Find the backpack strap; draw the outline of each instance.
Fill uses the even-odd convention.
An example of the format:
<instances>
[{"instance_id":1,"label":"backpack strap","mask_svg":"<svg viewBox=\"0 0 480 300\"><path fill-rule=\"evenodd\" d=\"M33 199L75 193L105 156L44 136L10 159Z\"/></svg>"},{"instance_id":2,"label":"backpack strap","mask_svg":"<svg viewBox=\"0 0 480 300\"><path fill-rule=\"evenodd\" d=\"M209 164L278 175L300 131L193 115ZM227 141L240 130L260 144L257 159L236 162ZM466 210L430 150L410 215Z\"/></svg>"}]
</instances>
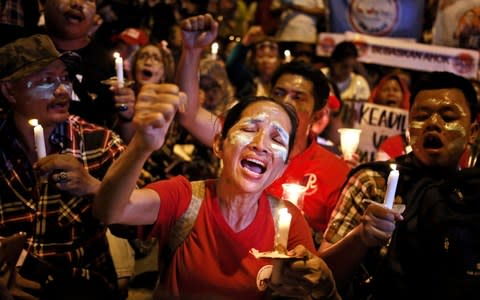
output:
<instances>
[{"instance_id":1,"label":"backpack strap","mask_svg":"<svg viewBox=\"0 0 480 300\"><path fill-rule=\"evenodd\" d=\"M195 223L198 216L199 211L204 199L205 193L205 181L195 181L191 182L192 192L192 197L189 205L187 209L174 224L170 232L167 243L168 247L168 251L170 252L169 256L172 256L178 247L187 237L190 233Z\"/></svg>"}]
</instances>

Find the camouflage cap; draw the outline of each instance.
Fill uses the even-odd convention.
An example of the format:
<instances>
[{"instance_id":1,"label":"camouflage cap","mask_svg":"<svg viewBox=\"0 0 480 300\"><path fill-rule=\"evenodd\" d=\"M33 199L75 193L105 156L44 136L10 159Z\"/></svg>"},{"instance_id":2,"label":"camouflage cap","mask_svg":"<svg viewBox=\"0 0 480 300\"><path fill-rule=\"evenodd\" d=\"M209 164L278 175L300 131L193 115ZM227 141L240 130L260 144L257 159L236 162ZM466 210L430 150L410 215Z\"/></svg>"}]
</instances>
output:
<instances>
[{"instance_id":1,"label":"camouflage cap","mask_svg":"<svg viewBox=\"0 0 480 300\"><path fill-rule=\"evenodd\" d=\"M24 38L20 38L0 48L0 82L19 79L39 71L46 67L55 60L60 58L60 54L56 49L51 39L46 35L38 34Z\"/></svg>"}]
</instances>

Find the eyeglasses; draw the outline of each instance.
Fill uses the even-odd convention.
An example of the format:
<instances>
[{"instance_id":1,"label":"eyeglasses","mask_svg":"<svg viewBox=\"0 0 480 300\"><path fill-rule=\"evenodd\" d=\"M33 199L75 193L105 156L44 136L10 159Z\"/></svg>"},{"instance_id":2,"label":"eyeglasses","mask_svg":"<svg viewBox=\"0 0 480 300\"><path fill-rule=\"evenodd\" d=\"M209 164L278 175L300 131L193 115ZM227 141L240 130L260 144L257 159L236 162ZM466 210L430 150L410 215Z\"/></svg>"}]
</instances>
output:
<instances>
[{"instance_id":1,"label":"eyeglasses","mask_svg":"<svg viewBox=\"0 0 480 300\"><path fill-rule=\"evenodd\" d=\"M259 56L254 59L259 63L277 63L279 61L278 57L274 56Z\"/></svg>"},{"instance_id":2,"label":"eyeglasses","mask_svg":"<svg viewBox=\"0 0 480 300\"><path fill-rule=\"evenodd\" d=\"M26 84L26 88L31 89L37 90L42 93L49 92L53 94L61 84L67 90L70 95L72 91L72 84L67 75L62 76L48 76L44 77L39 80L35 81L29 80Z\"/></svg>"},{"instance_id":3,"label":"eyeglasses","mask_svg":"<svg viewBox=\"0 0 480 300\"><path fill-rule=\"evenodd\" d=\"M278 51L278 45L274 42L270 41L266 40L268 41L264 41L257 44L256 45L255 47L257 51L259 50L263 50L267 48L274 51Z\"/></svg>"},{"instance_id":4,"label":"eyeglasses","mask_svg":"<svg viewBox=\"0 0 480 300\"><path fill-rule=\"evenodd\" d=\"M156 54L152 54L145 52L140 54L139 55L137 59L137 60L141 60L145 61L149 59L156 63L163 64L163 62L162 57Z\"/></svg>"}]
</instances>

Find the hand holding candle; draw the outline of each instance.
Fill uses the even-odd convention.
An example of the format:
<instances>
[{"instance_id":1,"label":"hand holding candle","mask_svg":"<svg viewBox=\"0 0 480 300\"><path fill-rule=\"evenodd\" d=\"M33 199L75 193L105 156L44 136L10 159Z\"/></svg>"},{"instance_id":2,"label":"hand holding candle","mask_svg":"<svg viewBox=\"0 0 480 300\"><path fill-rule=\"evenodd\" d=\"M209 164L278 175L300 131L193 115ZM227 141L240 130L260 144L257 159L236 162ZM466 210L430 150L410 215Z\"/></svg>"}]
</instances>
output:
<instances>
[{"instance_id":1,"label":"hand holding candle","mask_svg":"<svg viewBox=\"0 0 480 300\"><path fill-rule=\"evenodd\" d=\"M396 168L396 164L392 164L391 167L392 169L389 174L387 181L387 187L384 200L384 205L388 208L392 210L395 197L395 194L399 177L399 172Z\"/></svg>"},{"instance_id":2,"label":"hand holding candle","mask_svg":"<svg viewBox=\"0 0 480 300\"><path fill-rule=\"evenodd\" d=\"M30 121L29 119L29 124L34 127L34 135L35 149L37 153L37 159L40 159L46 156L46 149L44 137L43 127L39 124L37 119L31 119Z\"/></svg>"},{"instance_id":3,"label":"hand holding candle","mask_svg":"<svg viewBox=\"0 0 480 300\"><path fill-rule=\"evenodd\" d=\"M117 81L119 87L123 87L124 85L123 63L123 59L118 52L116 52L114 53L115 63L115 67L116 71Z\"/></svg>"}]
</instances>

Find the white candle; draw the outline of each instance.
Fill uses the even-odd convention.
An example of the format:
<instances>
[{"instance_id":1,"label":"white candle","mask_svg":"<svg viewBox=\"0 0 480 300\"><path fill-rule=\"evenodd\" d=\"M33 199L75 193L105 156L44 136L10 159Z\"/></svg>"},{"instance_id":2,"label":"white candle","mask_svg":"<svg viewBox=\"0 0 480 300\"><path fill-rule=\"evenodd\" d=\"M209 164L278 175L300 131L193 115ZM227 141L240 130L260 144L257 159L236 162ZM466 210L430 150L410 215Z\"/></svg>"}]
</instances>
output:
<instances>
[{"instance_id":1,"label":"white candle","mask_svg":"<svg viewBox=\"0 0 480 300\"><path fill-rule=\"evenodd\" d=\"M31 119L30 121L29 119L29 124L34 127L34 135L35 149L37 153L37 159L40 159L46 156L46 150L44 136L43 127L39 124L37 119Z\"/></svg>"},{"instance_id":2,"label":"white candle","mask_svg":"<svg viewBox=\"0 0 480 300\"><path fill-rule=\"evenodd\" d=\"M288 237L291 220L292 217L287 208L282 208L278 210L277 225L277 233L275 239L275 248L281 245L283 249L287 250ZM271 278L272 283L277 284L281 282L281 278L283 271L283 261L278 259L273 259L273 268Z\"/></svg>"},{"instance_id":3,"label":"white candle","mask_svg":"<svg viewBox=\"0 0 480 300\"><path fill-rule=\"evenodd\" d=\"M217 42L213 42L215 43L212 43L211 48L211 54L213 59L216 59L217 57L218 52L219 48L219 44Z\"/></svg>"},{"instance_id":4,"label":"white candle","mask_svg":"<svg viewBox=\"0 0 480 300\"><path fill-rule=\"evenodd\" d=\"M282 245L284 249L287 249L288 237L291 220L292 217L287 208L281 208L278 212L278 230L277 234L276 245Z\"/></svg>"},{"instance_id":5,"label":"white candle","mask_svg":"<svg viewBox=\"0 0 480 300\"><path fill-rule=\"evenodd\" d=\"M124 83L123 64L123 59L118 52L115 52L114 54L115 62L115 66L117 79L118 85L119 87L123 87Z\"/></svg>"},{"instance_id":6,"label":"white candle","mask_svg":"<svg viewBox=\"0 0 480 300\"><path fill-rule=\"evenodd\" d=\"M392 209L395 197L395 194L399 177L399 172L396 168L396 164L392 164L391 167L392 169L389 174L387 181L387 187L384 200L384 205L389 208Z\"/></svg>"},{"instance_id":7,"label":"white candle","mask_svg":"<svg viewBox=\"0 0 480 300\"><path fill-rule=\"evenodd\" d=\"M292 61L291 51L287 49L287 50L284 51L285 62L288 63Z\"/></svg>"}]
</instances>

